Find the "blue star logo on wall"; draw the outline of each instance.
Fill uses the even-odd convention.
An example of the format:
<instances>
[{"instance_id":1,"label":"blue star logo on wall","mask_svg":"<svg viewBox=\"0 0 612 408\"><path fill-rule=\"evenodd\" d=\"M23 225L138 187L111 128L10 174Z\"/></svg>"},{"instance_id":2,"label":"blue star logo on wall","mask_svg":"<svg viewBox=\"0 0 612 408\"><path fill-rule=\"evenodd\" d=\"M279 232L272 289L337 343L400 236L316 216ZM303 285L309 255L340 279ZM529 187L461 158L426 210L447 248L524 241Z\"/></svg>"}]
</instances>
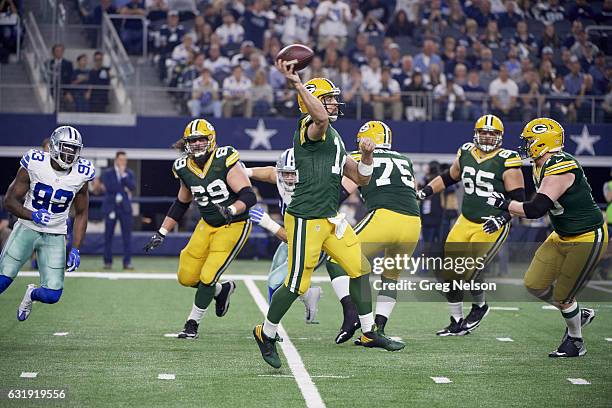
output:
<instances>
[{"instance_id":1,"label":"blue star logo on wall","mask_svg":"<svg viewBox=\"0 0 612 408\"><path fill-rule=\"evenodd\" d=\"M261 146L265 149L270 150L272 149L270 138L275 135L278 131L274 129L267 129L263 119L258 119L257 125L255 129L245 129L245 132L251 139L250 149L254 149Z\"/></svg>"},{"instance_id":2,"label":"blue star logo on wall","mask_svg":"<svg viewBox=\"0 0 612 408\"><path fill-rule=\"evenodd\" d=\"M590 135L590 134L586 125L584 125L580 135L570 135L571 140L573 140L577 145L576 150L574 154L579 155L583 152L588 152L590 155L595 156L594 144L598 142L602 138L598 135Z\"/></svg>"}]
</instances>

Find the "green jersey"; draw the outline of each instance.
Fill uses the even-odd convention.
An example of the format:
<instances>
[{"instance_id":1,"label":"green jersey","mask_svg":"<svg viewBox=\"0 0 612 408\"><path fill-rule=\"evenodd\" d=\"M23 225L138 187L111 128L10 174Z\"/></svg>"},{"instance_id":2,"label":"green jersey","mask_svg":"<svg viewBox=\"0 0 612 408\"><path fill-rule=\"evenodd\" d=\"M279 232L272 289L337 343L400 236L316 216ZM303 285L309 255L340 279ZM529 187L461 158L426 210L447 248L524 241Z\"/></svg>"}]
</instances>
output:
<instances>
[{"instance_id":1,"label":"green jersey","mask_svg":"<svg viewBox=\"0 0 612 408\"><path fill-rule=\"evenodd\" d=\"M359 187L360 192L368 211L384 208L393 211L406 215L415 216L420 216L419 206L416 198L415 183L413 173L413 165L411 160L405 156L397 152L385 149L375 149L373 164L374 168L370 183L368 185ZM362 155L354 151L351 155L355 160L359 162Z\"/></svg>"},{"instance_id":2,"label":"green jersey","mask_svg":"<svg viewBox=\"0 0 612 408\"><path fill-rule=\"evenodd\" d=\"M591 188L581 167L573 156L564 152L558 152L550 157L540 169L534 169L533 174L535 186L539 188L544 177L568 173L574 174L575 178L573 183L559 198L548 212L551 223L555 232L562 236L572 236L595 230L603 225L603 216L592 195Z\"/></svg>"},{"instance_id":3,"label":"green jersey","mask_svg":"<svg viewBox=\"0 0 612 408\"><path fill-rule=\"evenodd\" d=\"M336 216L339 205L339 198L342 175L347 156L344 144L339 134L330 124L321 140L315 141L308 139L307 134L308 126L313 122L309 114L300 119L293 140L296 169L298 174L298 181L295 188L292 200L287 210L293 216L306 219L328 218Z\"/></svg>"},{"instance_id":4,"label":"green jersey","mask_svg":"<svg viewBox=\"0 0 612 408\"><path fill-rule=\"evenodd\" d=\"M460 168L461 179L464 187L464 192L462 204L462 215L472 222L479 223L484 223L488 217L501 215L504 211L487 205L487 199L492 192L506 193L503 177L504 172L510 168L521 168L522 162L517 152L511 150L499 149L489 153L484 153L477 149L473 143L466 143L458 150L457 157Z\"/></svg>"},{"instance_id":5,"label":"green jersey","mask_svg":"<svg viewBox=\"0 0 612 408\"><path fill-rule=\"evenodd\" d=\"M240 157L238 151L229 146L215 148L203 168L198 167L194 161L187 156L180 157L174 161L172 169L174 176L180 179L185 186L189 188L198 206L202 219L207 223L215 227L223 226L226 222L213 203L228 207L237 200L238 196L227 184L227 175L230 169L238 162ZM232 222L246 220L249 216L247 211L234 217Z\"/></svg>"}]
</instances>

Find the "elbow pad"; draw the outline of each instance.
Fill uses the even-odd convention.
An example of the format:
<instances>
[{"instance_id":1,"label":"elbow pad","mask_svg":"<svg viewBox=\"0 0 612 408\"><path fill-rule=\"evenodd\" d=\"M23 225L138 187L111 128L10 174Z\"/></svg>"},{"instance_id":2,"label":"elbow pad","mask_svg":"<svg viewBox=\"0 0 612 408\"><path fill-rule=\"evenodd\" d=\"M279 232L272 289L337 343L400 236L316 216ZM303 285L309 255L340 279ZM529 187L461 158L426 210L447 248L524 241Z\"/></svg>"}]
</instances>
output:
<instances>
[{"instance_id":1,"label":"elbow pad","mask_svg":"<svg viewBox=\"0 0 612 408\"><path fill-rule=\"evenodd\" d=\"M545 215L548 210L554 206L553 201L546 195L541 193L537 193L533 200L523 203L523 209L525 213L526 218L532 219L536 219L541 217Z\"/></svg>"},{"instance_id":2,"label":"elbow pad","mask_svg":"<svg viewBox=\"0 0 612 408\"><path fill-rule=\"evenodd\" d=\"M238 200L242 201L245 205L247 210L252 207L257 203L257 199L252 187L248 186L243 188L238 192Z\"/></svg>"},{"instance_id":3,"label":"elbow pad","mask_svg":"<svg viewBox=\"0 0 612 408\"><path fill-rule=\"evenodd\" d=\"M447 170L440 175L445 186L446 187L448 187L457 183L460 180L456 180L452 178L450 174L450 170Z\"/></svg>"},{"instance_id":4,"label":"elbow pad","mask_svg":"<svg viewBox=\"0 0 612 408\"><path fill-rule=\"evenodd\" d=\"M507 193L507 196L512 200L520 202L524 202L525 200L525 192L524 188L518 188Z\"/></svg>"},{"instance_id":5,"label":"elbow pad","mask_svg":"<svg viewBox=\"0 0 612 408\"><path fill-rule=\"evenodd\" d=\"M183 216L185 212L186 212L190 205L190 203L186 203L182 202L177 198L171 206L167 214L167 216L173 219L178 222Z\"/></svg>"}]
</instances>

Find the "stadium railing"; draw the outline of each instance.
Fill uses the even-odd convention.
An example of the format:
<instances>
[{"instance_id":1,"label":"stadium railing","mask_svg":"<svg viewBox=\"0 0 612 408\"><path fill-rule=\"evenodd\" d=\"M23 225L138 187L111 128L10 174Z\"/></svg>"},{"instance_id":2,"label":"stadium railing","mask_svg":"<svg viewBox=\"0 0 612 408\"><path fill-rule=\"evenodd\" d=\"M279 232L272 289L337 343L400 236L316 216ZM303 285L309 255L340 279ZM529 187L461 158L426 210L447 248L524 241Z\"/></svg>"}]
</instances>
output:
<instances>
[{"instance_id":1,"label":"stadium railing","mask_svg":"<svg viewBox=\"0 0 612 408\"><path fill-rule=\"evenodd\" d=\"M29 70L30 77L32 81L32 85L39 103L39 107L33 107L43 113L47 113L55 111L55 106L51 89L51 77L46 63L49 58L49 50L43 38L36 20L36 19L31 11L23 21L24 27L26 34L24 41L24 48L22 57ZM8 84L2 84L3 87Z\"/></svg>"},{"instance_id":2,"label":"stadium railing","mask_svg":"<svg viewBox=\"0 0 612 408\"><path fill-rule=\"evenodd\" d=\"M141 48L142 52L140 56L145 60L148 56L148 19L144 16L126 15L118 14L104 14L112 21L118 23L114 26L119 28L120 33L128 20L141 20L142 41Z\"/></svg>"}]
</instances>

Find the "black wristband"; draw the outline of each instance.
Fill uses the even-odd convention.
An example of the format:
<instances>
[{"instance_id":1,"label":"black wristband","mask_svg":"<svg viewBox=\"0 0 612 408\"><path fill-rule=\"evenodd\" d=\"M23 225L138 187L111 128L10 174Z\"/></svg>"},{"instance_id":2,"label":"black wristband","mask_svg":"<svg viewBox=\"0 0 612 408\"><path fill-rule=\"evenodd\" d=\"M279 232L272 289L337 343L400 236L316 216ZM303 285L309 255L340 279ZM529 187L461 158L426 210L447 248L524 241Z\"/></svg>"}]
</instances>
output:
<instances>
[{"instance_id":1,"label":"black wristband","mask_svg":"<svg viewBox=\"0 0 612 408\"><path fill-rule=\"evenodd\" d=\"M182 202L177 198L173 203L170 208L167 214L168 217L173 219L178 222L183 216L185 212L186 212L190 205L190 203L186 203Z\"/></svg>"},{"instance_id":2,"label":"black wristband","mask_svg":"<svg viewBox=\"0 0 612 408\"><path fill-rule=\"evenodd\" d=\"M456 180L452 178L450 174L450 170L447 170L440 175L440 176L446 188L457 183L460 180Z\"/></svg>"},{"instance_id":3,"label":"black wristband","mask_svg":"<svg viewBox=\"0 0 612 408\"><path fill-rule=\"evenodd\" d=\"M541 217L545 215L548 210L554 206L553 201L546 195L541 193L537 193L535 197L530 201L523 203L523 209L525 213L526 218L531 219L536 219Z\"/></svg>"}]
</instances>

